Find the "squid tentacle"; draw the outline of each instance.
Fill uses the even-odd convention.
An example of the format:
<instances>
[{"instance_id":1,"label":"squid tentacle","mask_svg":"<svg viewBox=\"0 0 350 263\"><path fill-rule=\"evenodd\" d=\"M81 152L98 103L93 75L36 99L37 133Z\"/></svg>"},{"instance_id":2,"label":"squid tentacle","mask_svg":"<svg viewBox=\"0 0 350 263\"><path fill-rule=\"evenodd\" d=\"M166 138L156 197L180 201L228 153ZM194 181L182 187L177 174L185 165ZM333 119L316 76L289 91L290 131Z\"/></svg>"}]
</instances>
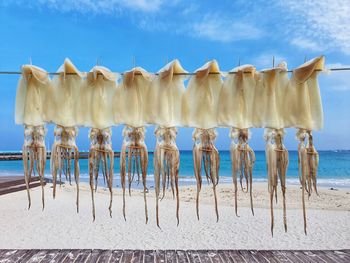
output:
<instances>
[{"instance_id":1,"label":"squid tentacle","mask_svg":"<svg viewBox=\"0 0 350 263\"><path fill-rule=\"evenodd\" d=\"M95 221L95 211L94 194L94 172L93 174L94 168L94 163L96 156L95 158L96 153L95 150L90 150L89 155L89 180L91 193L92 203L92 209L93 221Z\"/></svg>"}]
</instances>

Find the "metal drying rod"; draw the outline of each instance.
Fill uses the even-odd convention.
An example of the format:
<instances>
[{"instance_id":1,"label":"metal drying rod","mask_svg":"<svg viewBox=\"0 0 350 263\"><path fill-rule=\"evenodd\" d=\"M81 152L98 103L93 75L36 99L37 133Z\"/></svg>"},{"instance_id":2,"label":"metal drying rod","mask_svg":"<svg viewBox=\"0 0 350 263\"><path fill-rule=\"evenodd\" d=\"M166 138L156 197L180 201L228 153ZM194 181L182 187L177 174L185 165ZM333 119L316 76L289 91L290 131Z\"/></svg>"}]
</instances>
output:
<instances>
[{"instance_id":1,"label":"metal drying rod","mask_svg":"<svg viewBox=\"0 0 350 263\"><path fill-rule=\"evenodd\" d=\"M317 71L350 71L350 67L344 67L342 68L332 68L324 70L314 70ZM0 75L21 75L22 73L23 72L17 71L0 71ZM196 72L192 72L190 73L173 73L173 75L177 75L188 76L196 75ZM224 72L220 71L222 72L211 72L208 74L236 74L239 72ZM48 75L59 75L63 73L64 72L47 72ZM109 72L112 73L118 74L120 75L124 75L124 73L114 72ZM78 73L64 73L67 75L75 75ZM290 73L294 71L292 70L288 70L286 71L282 71L285 72ZM154 75L159 75L159 73L149 73L148 71L149 74ZM142 75L141 73L137 72L135 72L135 75ZM252 73L249 71L243 71L243 73ZM262 73L265 71L257 71ZM99 73L97 74L101 74L103 73Z\"/></svg>"}]
</instances>

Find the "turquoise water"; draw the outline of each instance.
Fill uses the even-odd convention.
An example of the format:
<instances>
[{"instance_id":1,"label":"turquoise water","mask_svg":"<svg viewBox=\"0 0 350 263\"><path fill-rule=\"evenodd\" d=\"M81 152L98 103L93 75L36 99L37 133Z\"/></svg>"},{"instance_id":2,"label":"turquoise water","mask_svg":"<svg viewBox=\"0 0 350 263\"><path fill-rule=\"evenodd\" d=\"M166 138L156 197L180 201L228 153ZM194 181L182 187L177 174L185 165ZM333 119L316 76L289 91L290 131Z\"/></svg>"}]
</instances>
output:
<instances>
[{"instance_id":1,"label":"turquoise water","mask_svg":"<svg viewBox=\"0 0 350 263\"><path fill-rule=\"evenodd\" d=\"M318 186L335 187L343 187L350 188L350 151L319 151L320 159L318 174ZM193 173L193 166L192 151L181 151L180 158L180 184L195 184L195 179ZM220 151L220 182L225 183L231 183L231 164L229 151ZM265 155L264 151L257 151L256 153L256 164L255 162L253 177L255 181L267 181ZM23 175L23 170L22 161L0 161L0 175ZM287 180L288 184L298 184L298 174L297 151L290 151L289 156L290 160L288 169ZM83 159L79 161L80 167L80 180L84 182L88 181L88 159ZM147 178L149 186L153 185L153 155L150 154L149 159L148 178ZM115 165L114 170L115 176L115 186L120 185L119 180L119 158L115 158ZM49 167L49 161L46 162L46 176L51 178Z\"/></svg>"}]
</instances>

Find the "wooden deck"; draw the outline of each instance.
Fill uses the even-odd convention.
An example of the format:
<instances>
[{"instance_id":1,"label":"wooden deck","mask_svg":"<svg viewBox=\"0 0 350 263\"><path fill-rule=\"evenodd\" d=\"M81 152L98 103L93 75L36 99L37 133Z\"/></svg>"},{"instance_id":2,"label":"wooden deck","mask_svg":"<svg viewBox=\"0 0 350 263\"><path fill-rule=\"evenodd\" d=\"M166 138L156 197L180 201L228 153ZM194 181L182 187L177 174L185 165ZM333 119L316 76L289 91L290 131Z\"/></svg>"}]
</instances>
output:
<instances>
[{"instance_id":1,"label":"wooden deck","mask_svg":"<svg viewBox=\"0 0 350 263\"><path fill-rule=\"evenodd\" d=\"M26 188L24 177L25 176L0 176L0 195L2 195L19 191L25 190ZM32 188L40 186L40 180L38 176L36 176L31 178L31 181L29 187ZM48 179L45 179L45 183L46 183Z\"/></svg>"},{"instance_id":2,"label":"wooden deck","mask_svg":"<svg viewBox=\"0 0 350 263\"><path fill-rule=\"evenodd\" d=\"M350 250L326 251L293 251L289 250L279 251L261 250L263 251L251 250L157 250L101 250L97 249L92 250L88 249L76 250L62 250L55 249L51 250L0 250L0 262L56 262L142 262L201 262L203 263L208 262L212 263L219 262L270 262L274 263L279 262L322 262L350 262Z\"/></svg>"},{"instance_id":3,"label":"wooden deck","mask_svg":"<svg viewBox=\"0 0 350 263\"><path fill-rule=\"evenodd\" d=\"M0 161L5 161L18 160L22 160L22 153L20 152L5 152L1 153L0 154ZM85 151L83 152L79 152L79 159L88 159L89 154L90 153ZM119 158L120 156L120 152L114 152L114 157ZM48 150L47 155L47 159L50 159L51 154Z\"/></svg>"}]
</instances>

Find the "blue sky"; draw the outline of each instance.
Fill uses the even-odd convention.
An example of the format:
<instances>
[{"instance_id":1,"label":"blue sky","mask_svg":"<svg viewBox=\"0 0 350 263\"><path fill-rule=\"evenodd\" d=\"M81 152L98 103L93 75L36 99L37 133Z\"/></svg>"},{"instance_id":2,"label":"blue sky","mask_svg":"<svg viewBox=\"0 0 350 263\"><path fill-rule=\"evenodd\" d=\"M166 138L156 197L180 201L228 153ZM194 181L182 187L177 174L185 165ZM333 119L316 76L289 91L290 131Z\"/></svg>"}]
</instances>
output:
<instances>
[{"instance_id":1,"label":"blue sky","mask_svg":"<svg viewBox=\"0 0 350 263\"><path fill-rule=\"evenodd\" d=\"M272 66L272 57L275 56L276 62L286 60L290 69L294 68L303 63L305 56L309 59L322 54L326 56L327 67L350 67L350 0L286 1L248 1L206 1L120 0L108 1L76 0L78 1L58 0L1 0L0 5L0 71L19 71L21 64L28 64L31 57L32 63L50 71L56 71L63 62L65 57L69 57L80 70L88 72L97 62L115 71L124 71L132 68L134 56L136 63L151 72L157 71L168 61L178 58L186 70L192 71L204 64L209 59L217 59L222 70L226 71L236 67L240 58L241 64L252 63L259 69ZM315 133L315 142L318 149L350 149L350 71L320 75L320 82L325 118L325 129ZM14 113L15 95L18 76L0 75L0 150L21 150L23 139L23 127L14 124ZM191 135L192 129L181 127L178 137L179 149L191 149L192 145ZM263 130L253 129L251 143L252 147L257 150L264 150ZM217 144L219 149L229 149L228 129L220 129ZM288 129L285 144L290 149L297 149L297 143L294 138L295 129ZM80 130L78 145L81 149L88 149L88 132L85 128ZM113 129L113 143L116 150L120 149L122 139L120 126ZM153 127L147 127L147 144L151 150L154 146ZM51 143L53 126L48 126L48 137Z\"/></svg>"}]
</instances>

